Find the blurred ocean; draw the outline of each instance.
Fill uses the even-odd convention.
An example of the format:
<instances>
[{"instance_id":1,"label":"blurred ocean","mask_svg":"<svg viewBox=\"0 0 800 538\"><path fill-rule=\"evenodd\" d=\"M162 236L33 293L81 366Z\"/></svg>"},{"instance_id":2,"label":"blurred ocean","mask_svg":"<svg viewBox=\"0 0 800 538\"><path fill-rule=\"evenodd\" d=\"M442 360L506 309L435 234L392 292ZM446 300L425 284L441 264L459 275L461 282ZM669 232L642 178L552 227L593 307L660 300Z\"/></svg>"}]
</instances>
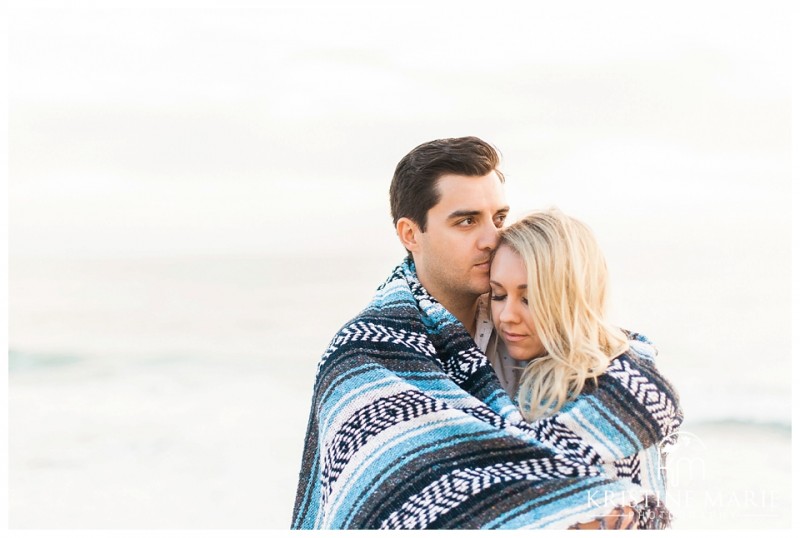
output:
<instances>
[{"instance_id":1,"label":"blurred ocean","mask_svg":"<svg viewBox=\"0 0 800 538\"><path fill-rule=\"evenodd\" d=\"M385 249L365 257L188 257L139 259L13 260L10 267L9 446L10 525L14 528L112 527L133 528L286 528L289 524L316 363L333 332L366 303L402 253ZM739 340L721 342L713 324L719 309L705 313L707 325L688 335L670 311L676 302L670 287L650 289L645 300L622 311L634 318L638 309L662 309L644 332L659 345L661 366L679 388L686 412L685 432L673 458L679 467L671 492L677 528L772 528L790 525L791 409L788 370L789 340L754 345L750 340L758 325L750 315L724 331ZM691 292L697 284L674 273L675 285ZM630 288L615 280L617 293Z\"/></svg>"}]
</instances>

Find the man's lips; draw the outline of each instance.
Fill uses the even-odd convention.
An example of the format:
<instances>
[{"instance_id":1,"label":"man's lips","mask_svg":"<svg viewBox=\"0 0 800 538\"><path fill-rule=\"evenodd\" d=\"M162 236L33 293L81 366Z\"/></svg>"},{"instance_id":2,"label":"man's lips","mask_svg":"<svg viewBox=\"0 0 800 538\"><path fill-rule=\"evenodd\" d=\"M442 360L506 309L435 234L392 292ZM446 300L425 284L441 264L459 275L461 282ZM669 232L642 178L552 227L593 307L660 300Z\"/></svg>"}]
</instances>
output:
<instances>
[{"instance_id":1,"label":"man's lips","mask_svg":"<svg viewBox=\"0 0 800 538\"><path fill-rule=\"evenodd\" d=\"M489 270L490 266L490 260L487 260L474 265L476 267L483 270Z\"/></svg>"}]
</instances>

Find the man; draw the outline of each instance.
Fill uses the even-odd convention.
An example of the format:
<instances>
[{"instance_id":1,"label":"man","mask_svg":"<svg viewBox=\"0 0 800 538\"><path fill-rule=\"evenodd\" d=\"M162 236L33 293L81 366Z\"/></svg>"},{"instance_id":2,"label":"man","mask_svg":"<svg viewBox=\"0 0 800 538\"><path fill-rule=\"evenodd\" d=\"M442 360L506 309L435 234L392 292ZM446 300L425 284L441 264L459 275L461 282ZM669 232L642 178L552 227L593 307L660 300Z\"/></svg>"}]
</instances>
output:
<instances>
[{"instance_id":1,"label":"man","mask_svg":"<svg viewBox=\"0 0 800 538\"><path fill-rule=\"evenodd\" d=\"M605 479L596 462L583 461L577 454L570 459L546 447L522 418L507 391L514 382L501 384L485 353L492 333L481 298L489 291L489 261L508 211L497 152L489 144L475 137L436 140L417 147L399 162L390 189L390 204L397 233L409 256L377 291L374 300L333 338L318 368L293 517L292 528L564 528L608 513L608 507L593 506L587 499L642 498L643 492L635 486ZM567 432L540 434L552 443L569 440ZM495 357L496 370L505 371Z\"/></svg>"},{"instance_id":2,"label":"man","mask_svg":"<svg viewBox=\"0 0 800 538\"><path fill-rule=\"evenodd\" d=\"M478 139L468 138L456 141L435 141L419 147L400 161L390 188L391 211L398 237L415 262L420 283L474 335L478 298L489 291L489 270L491 255L497 244L497 230L502 227L509 209L503 190L503 176L497 171L498 159L493 149ZM449 159L447 166L437 163L435 154L446 153Z\"/></svg>"},{"instance_id":3,"label":"man","mask_svg":"<svg viewBox=\"0 0 800 538\"><path fill-rule=\"evenodd\" d=\"M475 136L456 139L436 140L419 146L403 158L397 166L390 188L390 207L398 237L415 263L418 278L427 291L463 324L482 352L486 353L503 387L512 395L516 392L523 363L512 359L505 351L494 333L488 315L489 267L492 254L497 245L497 230L503 226L509 210L504 191L504 175L499 170L499 155L493 147Z\"/></svg>"}]
</instances>

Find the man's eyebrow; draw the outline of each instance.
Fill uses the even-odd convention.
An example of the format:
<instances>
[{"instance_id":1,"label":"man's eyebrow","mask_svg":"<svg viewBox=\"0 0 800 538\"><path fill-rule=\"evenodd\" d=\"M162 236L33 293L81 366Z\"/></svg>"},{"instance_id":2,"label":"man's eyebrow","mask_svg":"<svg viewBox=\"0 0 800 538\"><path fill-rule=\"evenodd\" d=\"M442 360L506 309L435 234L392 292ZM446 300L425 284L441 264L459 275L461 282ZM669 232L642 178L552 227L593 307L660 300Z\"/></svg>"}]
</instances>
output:
<instances>
[{"instance_id":1,"label":"man's eyebrow","mask_svg":"<svg viewBox=\"0 0 800 538\"><path fill-rule=\"evenodd\" d=\"M479 216L481 213L481 211L475 210L457 210L448 215L447 219L453 219L458 218ZM495 214L506 213L510 210L509 205L504 207L495 212Z\"/></svg>"},{"instance_id":2,"label":"man's eyebrow","mask_svg":"<svg viewBox=\"0 0 800 538\"><path fill-rule=\"evenodd\" d=\"M475 216L479 216L481 212L477 210L457 210L449 214L447 218L448 220L457 218Z\"/></svg>"}]
</instances>

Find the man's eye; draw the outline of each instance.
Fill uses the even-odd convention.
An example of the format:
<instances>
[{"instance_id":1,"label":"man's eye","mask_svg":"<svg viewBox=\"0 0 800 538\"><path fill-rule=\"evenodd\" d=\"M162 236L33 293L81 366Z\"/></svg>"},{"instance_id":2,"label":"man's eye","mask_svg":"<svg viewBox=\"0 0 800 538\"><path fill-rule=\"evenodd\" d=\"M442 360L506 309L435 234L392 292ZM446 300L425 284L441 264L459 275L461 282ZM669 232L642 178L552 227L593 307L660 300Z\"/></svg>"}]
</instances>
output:
<instances>
[{"instance_id":1,"label":"man's eye","mask_svg":"<svg viewBox=\"0 0 800 538\"><path fill-rule=\"evenodd\" d=\"M475 223L475 219L472 217L468 217L463 220L459 222L459 225L464 226L469 226Z\"/></svg>"},{"instance_id":2,"label":"man's eye","mask_svg":"<svg viewBox=\"0 0 800 538\"><path fill-rule=\"evenodd\" d=\"M502 227L507 217L507 215L503 214L502 215L498 215L495 219L495 225L498 227Z\"/></svg>"}]
</instances>

